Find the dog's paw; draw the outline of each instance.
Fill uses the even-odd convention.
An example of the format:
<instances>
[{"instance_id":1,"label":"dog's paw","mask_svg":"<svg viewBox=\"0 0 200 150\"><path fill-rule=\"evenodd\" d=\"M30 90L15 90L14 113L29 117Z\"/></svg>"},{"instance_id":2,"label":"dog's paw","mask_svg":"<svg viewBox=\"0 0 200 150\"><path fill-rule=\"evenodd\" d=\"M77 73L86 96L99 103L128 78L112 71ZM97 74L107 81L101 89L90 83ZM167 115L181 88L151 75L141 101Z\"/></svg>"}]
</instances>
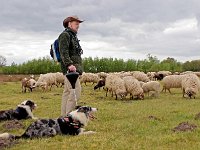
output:
<instances>
[{"instance_id":1,"label":"dog's paw","mask_svg":"<svg viewBox=\"0 0 200 150\"><path fill-rule=\"evenodd\" d=\"M91 134L96 134L98 132L93 131L90 131Z\"/></svg>"},{"instance_id":2,"label":"dog's paw","mask_svg":"<svg viewBox=\"0 0 200 150\"><path fill-rule=\"evenodd\" d=\"M85 131L87 132L82 132L78 134L81 135L86 135L91 134L95 134L97 132L91 131Z\"/></svg>"},{"instance_id":3,"label":"dog's paw","mask_svg":"<svg viewBox=\"0 0 200 150\"><path fill-rule=\"evenodd\" d=\"M95 134L97 132L93 131L87 131L83 133L90 134Z\"/></svg>"}]
</instances>

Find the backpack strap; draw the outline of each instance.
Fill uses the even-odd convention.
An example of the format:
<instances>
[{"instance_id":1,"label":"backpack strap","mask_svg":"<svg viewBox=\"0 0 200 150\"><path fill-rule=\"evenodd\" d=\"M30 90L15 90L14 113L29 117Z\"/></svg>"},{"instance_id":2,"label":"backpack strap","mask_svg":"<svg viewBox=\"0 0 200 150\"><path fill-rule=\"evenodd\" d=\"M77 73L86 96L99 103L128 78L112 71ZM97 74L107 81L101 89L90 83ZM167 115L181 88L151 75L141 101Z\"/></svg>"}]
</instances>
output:
<instances>
[{"instance_id":1,"label":"backpack strap","mask_svg":"<svg viewBox=\"0 0 200 150\"><path fill-rule=\"evenodd\" d=\"M72 36L73 36L71 32L70 33L69 29L66 28L63 32L67 32L69 34L70 38L70 43L72 40Z\"/></svg>"}]
</instances>

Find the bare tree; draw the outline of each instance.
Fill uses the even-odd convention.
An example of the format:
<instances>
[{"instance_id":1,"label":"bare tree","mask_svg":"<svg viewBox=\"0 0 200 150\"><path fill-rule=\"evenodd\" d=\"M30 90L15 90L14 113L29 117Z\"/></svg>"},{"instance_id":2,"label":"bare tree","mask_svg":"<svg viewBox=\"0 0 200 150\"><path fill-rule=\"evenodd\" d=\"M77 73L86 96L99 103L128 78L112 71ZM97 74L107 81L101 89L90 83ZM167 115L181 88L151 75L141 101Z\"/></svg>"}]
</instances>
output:
<instances>
[{"instance_id":1,"label":"bare tree","mask_svg":"<svg viewBox=\"0 0 200 150\"><path fill-rule=\"evenodd\" d=\"M6 64L6 58L4 56L0 55L0 67L7 65Z\"/></svg>"}]
</instances>

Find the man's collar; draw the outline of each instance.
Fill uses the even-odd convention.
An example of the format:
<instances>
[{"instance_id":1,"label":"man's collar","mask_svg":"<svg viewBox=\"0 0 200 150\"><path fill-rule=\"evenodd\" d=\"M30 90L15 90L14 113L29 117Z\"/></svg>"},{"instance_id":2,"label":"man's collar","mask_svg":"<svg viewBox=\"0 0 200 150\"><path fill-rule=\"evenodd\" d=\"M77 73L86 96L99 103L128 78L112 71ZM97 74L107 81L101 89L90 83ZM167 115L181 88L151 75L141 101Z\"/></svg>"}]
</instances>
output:
<instances>
[{"instance_id":1,"label":"man's collar","mask_svg":"<svg viewBox=\"0 0 200 150\"><path fill-rule=\"evenodd\" d=\"M68 27L66 27L65 30L68 31L69 31L76 35L78 33L72 29Z\"/></svg>"}]
</instances>

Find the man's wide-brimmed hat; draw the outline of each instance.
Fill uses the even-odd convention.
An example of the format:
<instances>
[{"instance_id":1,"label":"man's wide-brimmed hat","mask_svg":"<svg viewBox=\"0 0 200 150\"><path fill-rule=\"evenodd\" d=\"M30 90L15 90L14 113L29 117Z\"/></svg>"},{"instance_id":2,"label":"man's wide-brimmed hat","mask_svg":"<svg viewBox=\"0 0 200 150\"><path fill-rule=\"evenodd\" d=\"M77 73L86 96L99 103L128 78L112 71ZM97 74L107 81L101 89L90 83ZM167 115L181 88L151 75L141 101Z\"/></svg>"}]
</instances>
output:
<instances>
[{"instance_id":1,"label":"man's wide-brimmed hat","mask_svg":"<svg viewBox=\"0 0 200 150\"><path fill-rule=\"evenodd\" d=\"M85 20L81 20L76 16L71 16L67 17L65 20L64 18L63 25L65 28L67 27L69 22L76 21L80 23L81 23Z\"/></svg>"}]
</instances>

